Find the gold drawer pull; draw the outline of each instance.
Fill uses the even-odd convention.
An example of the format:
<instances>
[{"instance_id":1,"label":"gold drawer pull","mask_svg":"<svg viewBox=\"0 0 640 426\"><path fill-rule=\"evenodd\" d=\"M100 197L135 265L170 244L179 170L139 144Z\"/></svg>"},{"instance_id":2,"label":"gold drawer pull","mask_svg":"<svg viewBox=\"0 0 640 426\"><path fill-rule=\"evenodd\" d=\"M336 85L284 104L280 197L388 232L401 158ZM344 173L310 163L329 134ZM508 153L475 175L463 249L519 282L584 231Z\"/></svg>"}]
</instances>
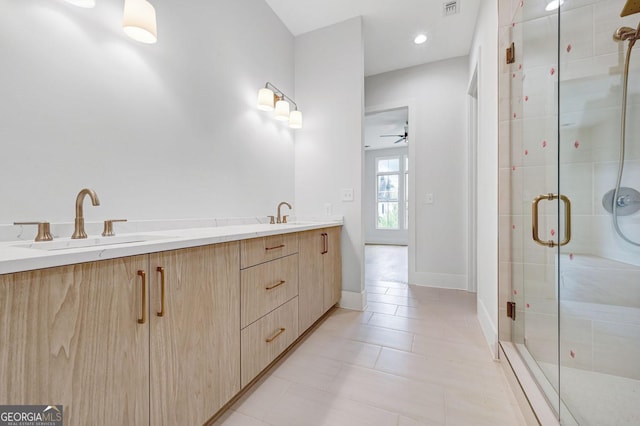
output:
<instances>
[{"instance_id":1,"label":"gold drawer pull","mask_svg":"<svg viewBox=\"0 0 640 426\"><path fill-rule=\"evenodd\" d=\"M270 286L265 287L265 290L271 290L276 288L286 283L286 281L284 280L280 280L278 283L270 285Z\"/></svg>"},{"instance_id":2,"label":"gold drawer pull","mask_svg":"<svg viewBox=\"0 0 640 426\"><path fill-rule=\"evenodd\" d=\"M146 308L147 303L146 300L146 272L140 269L137 273L141 278L142 287L141 308L141 313L142 317L137 320L138 324L145 324L146 322L147 309Z\"/></svg>"},{"instance_id":3,"label":"gold drawer pull","mask_svg":"<svg viewBox=\"0 0 640 426\"><path fill-rule=\"evenodd\" d=\"M266 343L270 343L272 342L285 332L286 329L284 328L280 328L278 332L271 337L266 339Z\"/></svg>"},{"instance_id":4,"label":"gold drawer pull","mask_svg":"<svg viewBox=\"0 0 640 426\"><path fill-rule=\"evenodd\" d=\"M280 249L285 247L285 244L283 244L273 247L269 247L265 248L265 251L269 251L272 250Z\"/></svg>"},{"instance_id":5,"label":"gold drawer pull","mask_svg":"<svg viewBox=\"0 0 640 426\"><path fill-rule=\"evenodd\" d=\"M160 280L161 295L161 310L156 313L158 317L163 317L165 312L165 271L163 267L157 267L156 271L160 273L161 281Z\"/></svg>"}]
</instances>

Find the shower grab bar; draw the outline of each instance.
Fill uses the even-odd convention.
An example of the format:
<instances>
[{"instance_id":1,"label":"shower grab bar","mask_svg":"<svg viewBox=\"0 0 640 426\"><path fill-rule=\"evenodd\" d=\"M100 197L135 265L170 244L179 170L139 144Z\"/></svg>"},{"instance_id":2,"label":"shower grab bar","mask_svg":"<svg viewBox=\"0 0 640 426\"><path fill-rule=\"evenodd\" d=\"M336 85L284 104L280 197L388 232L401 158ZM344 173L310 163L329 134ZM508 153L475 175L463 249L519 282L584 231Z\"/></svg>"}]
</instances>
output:
<instances>
[{"instance_id":1,"label":"shower grab bar","mask_svg":"<svg viewBox=\"0 0 640 426\"><path fill-rule=\"evenodd\" d=\"M550 193L541 195L534 198L532 202L532 236L534 241L538 244L546 247L553 248L557 246L563 246L568 244L571 239L571 202L568 196ZM551 201L557 199L562 200L565 205L564 214L565 212L565 238L559 243L554 242L553 240L543 241L539 238L538 213L538 206L540 202L544 200Z\"/></svg>"}]
</instances>

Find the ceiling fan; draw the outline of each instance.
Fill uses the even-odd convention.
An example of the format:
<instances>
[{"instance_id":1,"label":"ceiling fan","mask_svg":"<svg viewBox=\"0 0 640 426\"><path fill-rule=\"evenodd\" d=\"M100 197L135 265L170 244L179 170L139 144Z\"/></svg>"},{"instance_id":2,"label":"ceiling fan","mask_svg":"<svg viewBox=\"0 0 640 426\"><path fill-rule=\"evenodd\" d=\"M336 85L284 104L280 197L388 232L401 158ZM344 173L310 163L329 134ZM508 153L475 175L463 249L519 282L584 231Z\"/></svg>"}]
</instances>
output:
<instances>
[{"instance_id":1,"label":"ceiling fan","mask_svg":"<svg viewBox=\"0 0 640 426\"><path fill-rule=\"evenodd\" d=\"M408 122L406 122L404 126L404 134L383 135L380 135L380 137L396 137L400 138L398 140L393 143L396 144L404 141L405 143L408 142Z\"/></svg>"}]
</instances>

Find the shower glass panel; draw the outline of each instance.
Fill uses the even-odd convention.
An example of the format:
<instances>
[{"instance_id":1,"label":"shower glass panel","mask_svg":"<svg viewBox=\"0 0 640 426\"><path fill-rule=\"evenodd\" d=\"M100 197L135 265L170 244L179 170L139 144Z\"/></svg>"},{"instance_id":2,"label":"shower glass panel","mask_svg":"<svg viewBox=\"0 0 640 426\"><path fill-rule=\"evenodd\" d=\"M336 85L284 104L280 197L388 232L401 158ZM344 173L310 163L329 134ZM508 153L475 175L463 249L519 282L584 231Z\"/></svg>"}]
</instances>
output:
<instances>
[{"instance_id":1,"label":"shower glass panel","mask_svg":"<svg viewBox=\"0 0 640 426\"><path fill-rule=\"evenodd\" d=\"M619 27L629 26L634 33L640 21L640 13L622 18L620 14L626 2L622 0L603 1L576 1L566 0L560 10L559 155L559 191L572 199L572 243L560 248L557 262L559 274L560 351L560 418L563 424L598 425L640 425L640 245L631 244L616 233L612 217L603 204L604 195L616 188L621 155L623 80L628 41L614 41L613 34ZM629 72L626 120L626 139L621 186L640 190L640 43L632 53ZM618 225L626 239L640 242L640 212L628 212L619 206L616 213ZM632 194L621 203L631 206L640 199Z\"/></svg>"},{"instance_id":2,"label":"shower glass panel","mask_svg":"<svg viewBox=\"0 0 640 426\"><path fill-rule=\"evenodd\" d=\"M508 188L509 203L501 203L501 295L516 303L515 320L500 328L511 330L503 339L512 341L562 425L640 425L640 191L640 145L640 41L632 52L628 75L624 148L622 138L625 61L640 21L640 13L620 18L626 0L563 0L553 9L550 0L500 1L501 45L514 44L516 62L502 66L500 93L500 116L506 138L501 137L501 162L501 194ZM620 28L618 39L612 35ZM509 140L505 151L503 140Z\"/></svg>"}]
</instances>

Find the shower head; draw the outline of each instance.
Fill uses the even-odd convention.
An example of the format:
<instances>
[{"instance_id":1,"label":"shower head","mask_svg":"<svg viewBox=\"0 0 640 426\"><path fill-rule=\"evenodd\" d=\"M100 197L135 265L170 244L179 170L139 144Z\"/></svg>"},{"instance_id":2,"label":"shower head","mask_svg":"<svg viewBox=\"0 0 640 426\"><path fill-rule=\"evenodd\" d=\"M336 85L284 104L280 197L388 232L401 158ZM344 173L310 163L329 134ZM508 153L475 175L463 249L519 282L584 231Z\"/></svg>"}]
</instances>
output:
<instances>
[{"instance_id":1,"label":"shower head","mask_svg":"<svg viewBox=\"0 0 640 426\"><path fill-rule=\"evenodd\" d=\"M622 10L620 16L623 17L640 12L640 0L627 0L625 5Z\"/></svg>"}]
</instances>

